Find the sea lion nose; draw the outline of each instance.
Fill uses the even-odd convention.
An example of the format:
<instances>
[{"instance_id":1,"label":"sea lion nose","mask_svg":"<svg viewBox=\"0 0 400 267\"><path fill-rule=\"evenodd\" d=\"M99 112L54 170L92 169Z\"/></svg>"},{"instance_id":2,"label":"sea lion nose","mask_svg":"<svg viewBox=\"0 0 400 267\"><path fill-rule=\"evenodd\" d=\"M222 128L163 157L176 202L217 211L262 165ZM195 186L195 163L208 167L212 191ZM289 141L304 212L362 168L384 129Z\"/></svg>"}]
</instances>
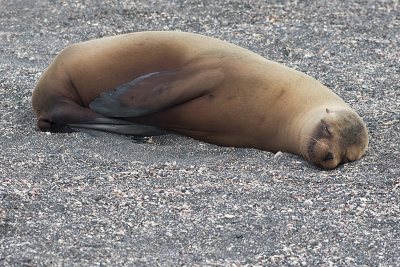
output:
<instances>
[{"instance_id":1,"label":"sea lion nose","mask_svg":"<svg viewBox=\"0 0 400 267\"><path fill-rule=\"evenodd\" d=\"M328 153L323 160L326 161L334 159L334 157L332 153L330 152L328 152Z\"/></svg>"}]
</instances>

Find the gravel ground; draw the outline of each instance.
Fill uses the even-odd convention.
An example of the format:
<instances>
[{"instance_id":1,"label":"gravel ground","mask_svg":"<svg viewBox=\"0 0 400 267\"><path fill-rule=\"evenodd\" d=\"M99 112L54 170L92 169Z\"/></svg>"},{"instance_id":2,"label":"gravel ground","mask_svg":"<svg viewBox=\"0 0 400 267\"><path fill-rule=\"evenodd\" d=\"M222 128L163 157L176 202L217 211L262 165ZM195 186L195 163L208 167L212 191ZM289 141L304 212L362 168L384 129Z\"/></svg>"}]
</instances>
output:
<instances>
[{"instance_id":1,"label":"gravel ground","mask_svg":"<svg viewBox=\"0 0 400 267\"><path fill-rule=\"evenodd\" d=\"M345 265L400 266L400 158L399 151L400 129L400 9L398 0L247 1L229 0L215 1L157 0L135 1L118 1L0 0L0 265L32 266L161 265L302 265ZM130 138L109 133L83 132L68 134L46 134L38 131L30 104L31 92L40 75L60 50L69 44L95 38L142 30L178 30L201 33L234 43L317 78L338 94L361 115L369 128L370 144L366 154L360 161L343 165L332 171L323 171L290 154L274 154L252 149L223 148L175 135L154 138L152 144L134 143Z\"/></svg>"}]
</instances>

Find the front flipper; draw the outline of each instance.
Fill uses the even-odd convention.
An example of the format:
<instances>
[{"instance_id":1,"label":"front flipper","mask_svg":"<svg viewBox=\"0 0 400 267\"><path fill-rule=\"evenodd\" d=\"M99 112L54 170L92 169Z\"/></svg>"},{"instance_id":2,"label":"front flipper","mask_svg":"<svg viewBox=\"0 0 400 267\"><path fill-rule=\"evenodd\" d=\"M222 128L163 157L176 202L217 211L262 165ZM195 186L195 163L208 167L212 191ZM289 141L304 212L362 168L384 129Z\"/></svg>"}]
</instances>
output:
<instances>
[{"instance_id":1,"label":"front flipper","mask_svg":"<svg viewBox=\"0 0 400 267\"><path fill-rule=\"evenodd\" d=\"M166 131L156 127L145 125L128 122L128 121L105 117L75 103L63 100L56 100L53 107L41 113L38 117L37 124L41 131L60 132L73 132L75 128L81 128L106 131L122 134L138 136L148 136L159 135L169 133Z\"/></svg>"},{"instance_id":2,"label":"front flipper","mask_svg":"<svg viewBox=\"0 0 400 267\"><path fill-rule=\"evenodd\" d=\"M109 91L103 93L89 105L92 110L105 116L112 117L137 117L152 114L205 95L222 82L224 76L221 67L204 64L197 64L189 65L179 69L151 73L137 78L130 82L117 87L113 90Z\"/></svg>"}]
</instances>

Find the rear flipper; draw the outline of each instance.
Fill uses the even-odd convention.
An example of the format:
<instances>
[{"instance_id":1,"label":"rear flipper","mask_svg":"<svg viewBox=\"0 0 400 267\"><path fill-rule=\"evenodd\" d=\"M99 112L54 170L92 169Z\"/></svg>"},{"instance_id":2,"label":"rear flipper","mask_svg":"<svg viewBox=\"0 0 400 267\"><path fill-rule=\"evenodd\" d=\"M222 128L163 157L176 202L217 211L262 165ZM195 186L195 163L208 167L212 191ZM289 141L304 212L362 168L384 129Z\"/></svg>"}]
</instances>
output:
<instances>
[{"instance_id":1,"label":"rear flipper","mask_svg":"<svg viewBox=\"0 0 400 267\"><path fill-rule=\"evenodd\" d=\"M119 119L109 118L103 116L79 105L75 103L67 101L55 101L54 106L47 111L40 114L37 120L37 124L41 131L60 132L73 132L77 128L81 128L106 131L112 132L120 134L139 136L148 136L159 135L169 133L166 131L156 127L145 125L137 124L122 120Z\"/></svg>"},{"instance_id":2,"label":"rear flipper","mask_svg":"<svg viewBox=\"0 0 400 267\"><path fill-rule=\"evenodd\" d=\"M221 67L215 66L215 64L208 64L203 62L186 66L182 68L173 70L151 73L140 77L130 82L117 87L113 90L102 93L99 97L90 103L90 109L98 113L108 117L126 118L127 117L138 117L155 113L172 107L205 95L211 92L216 86L222 82L224 76Z\"/></svg>"}]
</instances>

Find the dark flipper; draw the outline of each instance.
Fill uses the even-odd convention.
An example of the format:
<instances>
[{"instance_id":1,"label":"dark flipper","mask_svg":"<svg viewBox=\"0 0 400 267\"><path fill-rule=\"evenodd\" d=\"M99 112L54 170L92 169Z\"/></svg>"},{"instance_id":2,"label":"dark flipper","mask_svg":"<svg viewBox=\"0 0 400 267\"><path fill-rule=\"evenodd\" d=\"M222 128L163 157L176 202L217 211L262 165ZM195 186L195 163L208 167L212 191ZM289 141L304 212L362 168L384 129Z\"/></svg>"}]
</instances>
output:
<instances>
[{"instance_id":1,"label":"dark flipper","mask_svg":"<svg viewBox=\"0 0 400 267\"><path fill-rule=\"evenodd\" d=\"M128 83L122 85L110 91L102 93L99 98L90 103L90 108L94 111L108 117L137 117L152 114L169 108L207 94L223 80L223 74L221 68L204 64L197 64L173 70L160 72L151 73L140 77Z\"/></svg>"},{"instance_id":2,"label":"dark flipper","mask_svg":"<svg viewBox=\"0 0 400 267\"><path fill-rule=\"evenodd\" d=\"M105 117L73 102L58 100L53 107L39 115L37 122L38 127L43 131L58 132L72 132L77 128L81 128L106 131L122 134L138 136L146 136L159 135L169 133L166 131L156 127L128 122L128 121Z\"/></svg>"},{"instance_id":3,"label":"dark flipper","mask_svg":"<svg viewBox=\"0 0 400 267\"><path fill-rule=\"evenodd\" d=\"M68 126L75 128L82 128L112 132L122 134L140 136L148 136L159 135L169 133L162 129L156 127L140 124L133 123L121 120L116 119L104 118L98 118L91 122L77 124L69 123Z\"/></svg>"}]
</instances>

